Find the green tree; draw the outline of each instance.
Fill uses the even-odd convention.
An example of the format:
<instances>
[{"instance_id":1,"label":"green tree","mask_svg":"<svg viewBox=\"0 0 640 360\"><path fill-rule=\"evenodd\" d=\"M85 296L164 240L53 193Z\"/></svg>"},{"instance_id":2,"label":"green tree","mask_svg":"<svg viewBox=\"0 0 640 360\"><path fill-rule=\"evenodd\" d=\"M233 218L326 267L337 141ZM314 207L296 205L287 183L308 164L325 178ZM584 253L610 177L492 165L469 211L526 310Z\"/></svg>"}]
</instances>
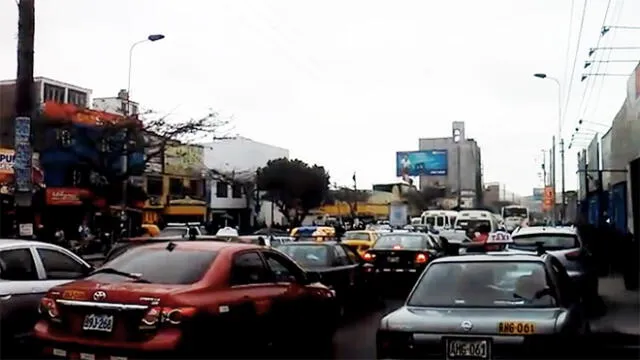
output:
<instances>
[{"instance_id":1,"label":"green tree","mask_svg":"<svg viewBox=\"0 0 640 360\"><path fill-rule=\"evenodd\" d=\"M329 182L329 176L324 167L316 165L310 166L301 160L281 158L269 161L265 167L259 169L257 180L258 189L266 192L266 198L274 203L292 226L298 226L311 210L320 206L327 197Z\"/></svg>"},{"instance_id":2,"label":"green tree","mask_svg":"<svg viewBox=\"0 0 640 360\"><path fill-rule=\"evenodd\" d=\"M445 197L446 193L446 189L437 187L425 187L424 189L418 190L413 189L409 191L402 194L403 198L407 201L412 208L417 210L422 211L430 207L430 206L434 206L437 200Z\"/></svg>"}]
</instances>

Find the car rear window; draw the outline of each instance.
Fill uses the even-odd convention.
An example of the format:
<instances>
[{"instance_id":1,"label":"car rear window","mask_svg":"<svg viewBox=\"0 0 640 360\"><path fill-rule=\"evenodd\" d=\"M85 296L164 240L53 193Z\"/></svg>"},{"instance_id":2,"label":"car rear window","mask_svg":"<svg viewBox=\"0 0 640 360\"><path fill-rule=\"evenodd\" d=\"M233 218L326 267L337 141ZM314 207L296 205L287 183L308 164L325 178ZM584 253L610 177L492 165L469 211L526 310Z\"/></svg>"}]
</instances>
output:
<instances>
[{"instance_id":1,"label":"car rear window","mask_svg":"<svg viewBox=\"0 0 640 360\"><path fill-rule=\"evenodd\" d=\"M368 233L356 232L346 232L344 236L342 237L346 240L366 240L366 241L370 240L369 234Z\"/></svg>"},{"instance_id":2,"label":"car rear window","mask_svg":"<svg viewBox=\"0 0 640 360\"><path fill-rule=\"evenodd\" d=\"M192 250L180 249L179 246L171 251L161 248L138 247L127 251L102 266L107 267L123 272L134 274L140 274L141 278L152 283L163 284L191 284L199 281L210 267L217 255L215 251ZM117 282L130 281L131 279L117 274L97 273L86 278L99 282L113 283Z\"/></svg>"},{"instance_id":3,"label":"car rear window","mask_svg":"<svg viewBox=\"0 0 640 360\"><path fill-rule=\"evenodd\" d=\"M188 230L187 228L169 227L164 229L157 235L160 237L179 236L181 237L186 235Z\"/></svg>"},{"instance_id":4,"label":"car rear window","mask_svg":"<svg viewBox=\"0 0 640 360\"><path fill-rule=\"evenodd\" d=\"M424 249L426 246L426 237L421 235L393 234L394 235L388 234L380 237L377 241L373 247L373 249L378 249L382 250L387 249L402 249L413 250Z\"/></svg>"},{"instance_id":5,"label":"car rear window","mask_svg":"<svg viewBox=\"0 0 640 360\"><path fill-rule=\"evenodd\" d=\"M492 262L456 262L435 263L428 267L414 289L409 298L408 305L426 307L548 307L555 306L556 302L554 289L541 262L492 261Z\"/></svg>"},{"instance_id":6,"label":"car rear window","mask_svg":"<svg viewBox=\"0 0 640 360\"><path fill-rule=\"evenodd\" d=\"M458 219L455 225L455 229L457 230L474 231L481 225L491 226L491 222L489 220L475 219Z\"/></svg>"},{"instance_id":7,"label":"car rear window","mask_svg":"<svg viewBox=\"0 0 640 360\"><path fill-rule=\"evenodd\" d=\"M329 256L328 252L330 247L324 245L304 244L283 244L278 247L278 250L284 253L301 265L305 267L322 266L327 266Z\"/></svg>"},{"instance_id":8,"label":"car rear window","mask_svg":"<svg viewBox=\"0 0 640 360\"><path fill-rule=\"evenodd\" d=\"M512 236L513 243L508 246L511 248L525 250L535 250L537 247L537 243L541 243L544 248L551 251L556 250L563 250L581 247L577 236L573 234L536 234L534 235Z\"/></svg>"}]
</instances>

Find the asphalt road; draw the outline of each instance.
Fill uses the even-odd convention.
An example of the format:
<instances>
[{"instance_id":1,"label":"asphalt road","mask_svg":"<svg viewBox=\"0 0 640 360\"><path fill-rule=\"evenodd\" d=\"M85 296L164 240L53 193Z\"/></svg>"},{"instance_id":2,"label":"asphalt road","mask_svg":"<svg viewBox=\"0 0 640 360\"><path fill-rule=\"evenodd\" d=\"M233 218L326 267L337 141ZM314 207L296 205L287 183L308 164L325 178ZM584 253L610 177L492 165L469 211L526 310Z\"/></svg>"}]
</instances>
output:
<instances>
[{"instance_id":1,"label":"asphalt road","mask_svg":"<svg viewBox=\"0 0 640 360\"><path fill-rule=\"evenodd\" d=\"M402 306L402 300L387 300L382 307L354 317L346 321L336 333L333 340L333 350L331 355L320 357L324 358L331 357L335 359L375 359L375 333L380 320L384 315ZM584 344L592 344L595 348L589 349L588 354L581 354L578 358L601 359L640 359L640 336L620 333L609 330L594 332L589 338L585 338ZM599 321L604 322L608 320L606 316ZM608 309L612 312L616 309Z\"/></svg>"}]
</instances>

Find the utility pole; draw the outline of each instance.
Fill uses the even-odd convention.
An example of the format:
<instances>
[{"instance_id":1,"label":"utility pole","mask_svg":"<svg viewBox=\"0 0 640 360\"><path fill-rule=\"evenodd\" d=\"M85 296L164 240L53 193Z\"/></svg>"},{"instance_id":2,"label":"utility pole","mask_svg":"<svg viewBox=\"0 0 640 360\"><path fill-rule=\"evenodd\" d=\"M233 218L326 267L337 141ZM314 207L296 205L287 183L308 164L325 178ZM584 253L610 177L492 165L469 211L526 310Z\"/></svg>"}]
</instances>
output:
<instances>
[{"instance_id":1,"label":"utility pole","mask_svg":"<svg viewBox=\"0 0 640 360\"><path fill-rule=\"evenodd\" d=\"M564 140L560 138L560 146L561 168L561 197L560 220L563 224L565 220L566 209L565 200L565 161Z\"/></svg>"},{"instance_id":2,"label":"utility pole","mask_svg":"<svg viewBox=\"0 0 640 360\"><path fill-rule=\"evenodd\" d=\"M354 214L353 214L357 219L358 209L358 198L357 181L356 172L354 172L352 179L353 180L354 198ZM355 217L354 219L351 220L355 220Z\"/></svg>"},{"instance_id":3,"label":"utility pole","mask_svg":"<svg viewBox=\"0 0 640 360\"><path fill-rule=\"evenodd\" d=\"M553 196L552 217L552 225L556 226L557 218L557 210L556 201L555 197L557 193L556 180L556 138L554 135L552 138L552 151L551 149L552 155L551 180L551 184L553 191Z\"/></svg>"},{"instance_id":4,"label":"utility pole","mask_svg":"<svg viewBox=\"0 0 640 360\"><path fill-rule=\"evenodd\" d=\"M35 9L35 0L19 0L18 5L19 18L18 25L17 70L15 97L14 148L15 152L14 169L15 187L14 185L15 217L19 237L29 238L33 237L33 217L31 209L33 192L32 179L32 164L31 121L35 108L35 95L33 78L34 66Z\"/></svg>"}]
</instances>

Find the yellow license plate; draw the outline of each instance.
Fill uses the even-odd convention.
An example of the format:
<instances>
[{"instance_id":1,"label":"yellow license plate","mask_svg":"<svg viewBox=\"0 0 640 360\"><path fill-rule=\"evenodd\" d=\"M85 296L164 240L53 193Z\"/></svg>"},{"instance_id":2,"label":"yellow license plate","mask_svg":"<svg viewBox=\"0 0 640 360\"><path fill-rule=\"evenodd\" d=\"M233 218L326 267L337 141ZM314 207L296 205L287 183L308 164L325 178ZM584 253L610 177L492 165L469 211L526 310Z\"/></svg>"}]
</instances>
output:
<instances>
[{"instance_id":1,"label":"yellow license plate","mask_svg":"<svg viewBox=\"0 0 640 360\"><path fill-rule=\"evenodd\" d=\"M527 335L535 333L535 324L527 322L500 322L498 325L498 334L521 335Z\"/></svg>"}]
</instances>

